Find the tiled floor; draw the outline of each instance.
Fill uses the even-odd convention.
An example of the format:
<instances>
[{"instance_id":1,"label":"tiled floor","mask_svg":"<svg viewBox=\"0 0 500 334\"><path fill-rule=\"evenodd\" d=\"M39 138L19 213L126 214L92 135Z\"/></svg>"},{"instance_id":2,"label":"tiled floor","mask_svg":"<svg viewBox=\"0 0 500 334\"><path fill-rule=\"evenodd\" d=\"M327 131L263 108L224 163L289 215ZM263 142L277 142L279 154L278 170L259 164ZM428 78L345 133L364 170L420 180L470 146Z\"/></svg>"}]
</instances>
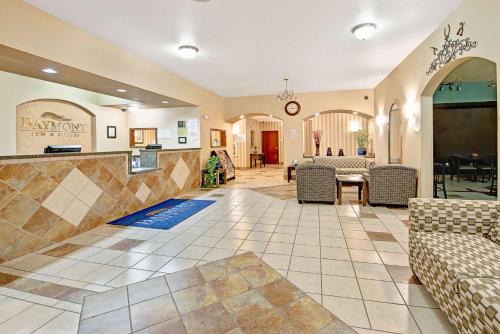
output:
<instances>
[{"instance_id":1,"label":"tiled floor","mask_svg":"<svg viewBox=\"0 0 500 334\"><path fill-rule=\"evenodd\" d=\"M180 334L249 333L285 333L356 334L348 326L284 278L251 252L248 252L228 258L112 290L102 292L89 296L84 300L79 329L79 334L108 334L109 329L113 328L115 333L159 333Z\"/></svg>"},{"instance_id":2,"label":"tiled floor","mask_svg":"<svg viewBox=\"0 0 500 334\"><path fill-rule=\"evenodd\" d=\"M7 275L0 276L0 333L76 333L81 307L81 299L91 291L105 291L249 251L254 253L309 295L362 334L389 333L421 333L425 334L456 333L422 286L416 284L408 265L408 242L407 211L377 207L362 207L354 204L338 206L313 204L299 205L295 199L283 200L271 197L249 189L227 188L195 194L217 202L168 231L137 228L123 228L105 225L51 247L0 265L0 272L30 278L45 284L56 283L44 289L36 289L39 283L12 285ZM64 293L69 288L73 289L69 295Z\"/></svg>"}]
</instances>

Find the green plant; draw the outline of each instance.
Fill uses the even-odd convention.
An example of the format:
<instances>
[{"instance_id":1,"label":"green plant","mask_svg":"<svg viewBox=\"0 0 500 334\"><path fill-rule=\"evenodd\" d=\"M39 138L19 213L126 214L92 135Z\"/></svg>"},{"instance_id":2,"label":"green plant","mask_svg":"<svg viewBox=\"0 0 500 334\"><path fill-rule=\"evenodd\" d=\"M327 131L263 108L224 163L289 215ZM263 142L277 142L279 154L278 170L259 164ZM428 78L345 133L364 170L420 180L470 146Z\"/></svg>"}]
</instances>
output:
<instances>
[{"instance_id":1,"label":"green plant","mask_svg":"<svg viewBox=\"0 0 500 334\"><path fill-rule=\"evenodd\" d=\"M215 169L216 171L217 163L218 159L217 156L211 156L208 160L206 164L205 181L204 187L213 187L216 183L216 174Z\"/></svg>"},{"instance_id":2,"label":"green plant","mask_svg":"<svg viewBox=\"0 0 500 334\"><path fill-rule=\"evenodd\" d=\"M362 129L360 129L356 131L355 135L355 139L359 148L366 148L366 145L368 141L368 135L366 131Z\"/></svg>"}]
</instances>

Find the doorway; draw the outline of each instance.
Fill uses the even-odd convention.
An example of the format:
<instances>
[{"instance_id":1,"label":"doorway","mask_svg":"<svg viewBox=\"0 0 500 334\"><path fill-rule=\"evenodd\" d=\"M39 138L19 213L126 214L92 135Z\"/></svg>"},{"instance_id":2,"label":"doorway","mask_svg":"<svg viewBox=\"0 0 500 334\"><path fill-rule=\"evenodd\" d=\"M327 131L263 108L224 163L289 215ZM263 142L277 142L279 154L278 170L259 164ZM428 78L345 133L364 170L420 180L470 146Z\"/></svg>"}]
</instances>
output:
<instances>
[{"instance_id":1,"label":"doorway","mask_svg":"<svg viewBox=\"0 0 500 334\"><path fill-rule=\"evenodd\" d=\"M497 195L496 185L497 171L497 107L496 66L493 62L480 58L473 58L463 62L451 71L441 82L433 94L433 162L434 182L433 187L434 197L445 198L476 199L495 200Z\"/></svg>"},{"instance_id":2,"label":"doorway","mask_svg":"<svg viewBox=\"0 0 500 334\"><path fill-rule=\"evenodd\" d=\"M279 164L279 136L278 131L262 131L262 152L264 153L265 157L266 164Z\"/></svg>"}]
</instances>

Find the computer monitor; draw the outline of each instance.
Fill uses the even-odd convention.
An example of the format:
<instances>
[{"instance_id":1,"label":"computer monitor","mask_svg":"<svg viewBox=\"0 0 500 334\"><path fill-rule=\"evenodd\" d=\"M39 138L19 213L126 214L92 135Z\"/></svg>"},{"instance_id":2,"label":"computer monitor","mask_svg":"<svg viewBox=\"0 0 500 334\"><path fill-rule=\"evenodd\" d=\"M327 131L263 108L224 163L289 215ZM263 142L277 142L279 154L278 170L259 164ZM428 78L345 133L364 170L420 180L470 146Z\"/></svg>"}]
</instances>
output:
<instances>
[{"instance_id":1,"label":"computer monitor","mask_svg":"<svg viewBox=\"0 0 500 334\"><path fill-rule=\"evenodd\" d=\"M162 149L162 144L148 144L146 147L146 149Z\"/></svg>"},{"instance_id":2,"label":"computer monitor","mask_svg":"<svg viewBox=\"0 0 500 334\"><path fill-rule=\"evenodd\" d=\"M81 145L49 145L44 149L44 153L68 153L81 152Z\"/></svg>"}]
</instances>

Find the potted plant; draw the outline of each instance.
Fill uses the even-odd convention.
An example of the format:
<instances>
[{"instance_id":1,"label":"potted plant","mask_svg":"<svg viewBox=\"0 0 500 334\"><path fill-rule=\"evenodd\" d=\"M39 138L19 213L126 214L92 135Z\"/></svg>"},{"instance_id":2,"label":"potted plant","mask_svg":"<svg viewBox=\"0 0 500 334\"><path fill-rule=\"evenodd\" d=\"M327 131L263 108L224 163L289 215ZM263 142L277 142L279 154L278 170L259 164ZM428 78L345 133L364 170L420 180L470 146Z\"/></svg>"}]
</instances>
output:
<instances>
[{"instance_id":1,"label":"potted plant","mask_svg":"<svg viewBox=\"0 0 500 334\"><path fill-rule=\"evenodd\" d=\"M218 159L215 155L209 158L206 164L205 173L205 181L203 186L208 188L210 187L214 187L216 184L216 171Z\"/></svg>"},{"instance_id":2,"label":"potted plant","mask_svg":"<svg viewBox=\"0 0 500 334\"><path fill-rule=\"evenodd\" d=\"M366 131L362 129L360 129L356 131L355 138L358 147L357 150L358 155L362 156L366 155L367 149L366 150L366 145L368 141L368 135Z\"/></svg>"}]
</instances>

